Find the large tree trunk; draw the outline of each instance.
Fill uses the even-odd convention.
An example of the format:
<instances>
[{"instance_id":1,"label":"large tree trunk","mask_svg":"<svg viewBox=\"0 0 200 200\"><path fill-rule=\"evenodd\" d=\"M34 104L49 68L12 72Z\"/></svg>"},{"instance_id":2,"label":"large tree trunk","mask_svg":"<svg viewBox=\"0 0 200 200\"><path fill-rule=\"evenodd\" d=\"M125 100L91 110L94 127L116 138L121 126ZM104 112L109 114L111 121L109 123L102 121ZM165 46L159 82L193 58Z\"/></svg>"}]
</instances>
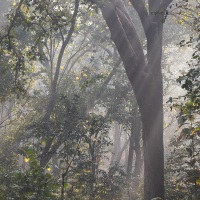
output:
<instances>
[{"instance_id":1,"label":"large tree trunk","mask_svg":"<svg viewBox=\"0 0 200 200\"><path fill-rule=\"evenodd\" d=\"M102 13L111 33L111 38L114 42L122 59L127 75L132 85L139 107L141 115L143 129L144 155L144 200L150 200L157 197L164 199L164 160L163 137L163 95L161 65L162 47L163 15L152 16L147 12L143 1L137 1L139 0L132 1L140 17L145 33L147 40L147 55L148 63L146 64L141 44L135 29L127 12L121 0L111 0L105 5L101 6ZM154 11L165 10L167 6L172 0L161 1L149 0L149 12Z\"/></svg>"},{"instance_id":2,"label":"large tree trunk","mask_svg":"<svg viewBox=\"0 0 200 200\"><path fill-rule=\"evenodd\" d=\"M140 106L143 127L144 151L144 183L145 199L151 199L156 197L160 197L164 200L164 158L163 135L163 88L161 67L162 49L162 35L163 29L162 18L158 16L156 20L152 20L154 24L152 25L147 34L147 38L148 44L147 43L148 59L148 67L151 73L151 78L147 79L145 88L144 95L142 95L142 101L144 101Z\"/></svg>"},{"instance_id":3,"label":"large tree trunk","mask_svg":"<svg viewBox=\"0 0 200 200\"><path fill-rule=\"evenodd\" d=\"M160 197L164 200L164 161L163 138L163 119L162 96L162 85L157 83L158 82L154 81L148 85L153 84L154 86L153 88L146 86L148 89L149 95L146 94L145 96L146 106L141 107L142 122L143 126L144 158L144 187L145 195L144 199L149 200L156 197Z\"/></svg>"}]
</instances>

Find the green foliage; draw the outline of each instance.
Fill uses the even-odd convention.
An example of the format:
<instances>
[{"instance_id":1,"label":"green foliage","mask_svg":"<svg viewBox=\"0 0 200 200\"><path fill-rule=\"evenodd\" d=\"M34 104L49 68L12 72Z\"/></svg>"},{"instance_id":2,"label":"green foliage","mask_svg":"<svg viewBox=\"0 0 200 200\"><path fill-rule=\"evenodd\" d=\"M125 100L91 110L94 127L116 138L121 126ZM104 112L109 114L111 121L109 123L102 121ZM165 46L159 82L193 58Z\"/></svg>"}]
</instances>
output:
<instances>
[{"instance_id":1,"label":"green foliage","mask_svg":"<svg viewBox=\"0 0 200 200\"><path fill-rule=\"evenodd\" d=\"M179 109L178 123L181 129L180 134L176 139L173 139L171 145L175 149L171 155L168 159L168 164L170 168L170 177L174 177L169 179L168 178L169 187L171 191L169 191L169 199L173 199L173 197L178 195L179 199L184 198L193 198L198 199L200 196L200 186L198 181L200 177L199 169L200 159L199 161L200 144L199 140L200 134L200 123L199 118L200 114L199 109L200 108L199 99L200 95L199 91L199 70L191 69L186 76L178 78L178 81L183 81L182 88L186 89L187 93L184 97L185 101L181 104L175 106Z\"/></svg>"},{"instance_id":2,"label":"green foliage","mask_svg":"<svg viewBox=\"0 0 200 200\"><path fill-rule=\"evenodd\" d=\"M106 199L110 198L117 199L121 199L122 191L125 186L125 175L122 169L118 166L114 166L107 171L103 168L103 164L108 159L106 155L111 145L111 142L108 135L110 127L110 122L108 118L94 112L88 113L87 106L87 101L86 94L73 85L77 83L76 79L73 83L69 78L69 84L67 89L65 86L65 94L61 89L57 99L57 103L51 117L49 124L52 135L45 130L41 117L45 111L44 107L46 99L46 95L40 93L31 98L29 102L29 107L32 107L31 113L37 112L24 120L26 124L21 124L21 134L26 134L21 136L23 143L22 147L18 146L18 153L23 157L26 164L26 169L20 168L18 172L15 165L11 171L10 169L8 180L12 180L12 184L4 185L6 192L11 187L13 191L9 197L22 199L37 198L38 192L41 193L41 197L45 199L55 199L61 196L61 190L64 190L63 194L65 198L74 199L84 198L88 200L91 196L95 199ZM59 143L60 148L54 151L58 162L59 173L57 178L54 174L54 165L51 160L47 164L44 169L40 167L40 156L44 150L49 136L54 137L54 141ZM37 102L42 100L43 103ZM80 89L82 84L80 81ZM15 131L19 132L19 128ZM91 87L94 87L92 82ZM77 88L77 90L72 89Z\"/></svg>"},{"instance_id":3,"label":"green foliage","mask_svg":"<svg viewBox=\"0 0 200 200\"><path fill-rule=\"evenodd\" d=\"M24 95L30 82L30 76L34 76L33 61L40 61L47 68L47 64L49 59L47 51L49 47L48 41L54 39L54 46L58 46L60 42L64 40L66 35L68 32L71 24L72 14L71 10L73 6L73 2L69 1L39 1L41 0L33 1L24 0L13 4L13 7L7 15L7 21L8 25L2 28L0 35L0 51L1 55L0 62L0 71L1 75L0 82L0 101L5 101L7 97L14 93L18 97ZM5 80L9 84L5 85Z\"/></svg>"},{"instance_id":4,"label":"green foliage","mask_svg":"<svg viewBox=\"0 0 200 200\"><path fill-rule=\"evenodd\" d=\"M2 97L9 93L20 94L28 87L28 99L19 99L15 105L16 116L12 116L9 124L4 130L6 134L2 134L2 143L5 143L6 136L12 137L12 143L7 143L9 147L15 146L9 156L5 153L7 149L2 150L3 158L0 166L2 170L1 177L3 181L0 184L2 199L10 198L19 199L102 199L122 199L123 190L126 186L126 176L122 167L115 165L109 168L108 153L112 145L109 135L111 121L117 120L128 126L130 118L129 113L133 105L129 102L124 106L126 94L131 88L124 79L124 72L118 71L118 77L112 78L109 85L105 82L114 64L113 57L98 47L103 41L108 47L107 51L111 52L112 47L99 32L104 33L104 24L97 24L98 20L94 15L95 5L88 8L88 4L81 4L81 9L86 6L89 12L77 17L77 22L74 33L82 34L96 44L89 47L87 42L83 41L90 50L89 58L84 58L82 63L79 59L76 63L78 70L72 71L69 65L60 67L60 81L57 85L56 103L51 113L48 122L43 122L49 100L49 94L59 51L60 45L67 36L70 26L74 1L55 1L41 0L31 1L25 0L20 7L17 2L8 15L9 26L5 27L1 35L2 65L1 71L6 74L2 82L12 83L2 89ZM75 54L81 53L80 37L75 40L71 40L69 48L63 60L69 57L69 63ZM43 83L40 89L28 86L39 82ZM10 168L3 164L3 159L8 159L12 167ZM93 29L90 23L85 23L91 18L94 24ZM128 113L127 118L122 122L123 118ZM73 49L78 51L73 55ZM115 87L120 91L115 93ZM109 106L114 112L113 116ZM121 105L117 104L118 99ZM45 160L44 165L40 164ZM19 158L24 158L22 162ZM16 90L18 85L20 89Z\"/></svg>"},{"instance_id":5,"label":"green foliage","mask_svg":"<svg viewBox=\"0 0 200 200\"><path fill-rule=\"evenodd\" d=\"M177 81L186 92L187 93L183 96L183 100L175 104L174 105L178 112L178 116L177 116L179 128L180 131L178 136L172 139L170 144L173 150L168 158L166 172L167 199L200 199L200 183L199 185L200 173L199 169L200 161L200 154L199 156L200 148L200 123L199 119L200 113L200 70L199 66L200 62L199 55L199 18L194 18L195 12L194 8L188 4L185 4L184 11L192 14L191 18L193 27L197 32L198 37L197 42L191 37L189 42L182 41L180 46L191 45L195 47L195 51L192 56L192 60L188 62L190 69L184 76L180 76Z\"/></svg>"}]
</instances>

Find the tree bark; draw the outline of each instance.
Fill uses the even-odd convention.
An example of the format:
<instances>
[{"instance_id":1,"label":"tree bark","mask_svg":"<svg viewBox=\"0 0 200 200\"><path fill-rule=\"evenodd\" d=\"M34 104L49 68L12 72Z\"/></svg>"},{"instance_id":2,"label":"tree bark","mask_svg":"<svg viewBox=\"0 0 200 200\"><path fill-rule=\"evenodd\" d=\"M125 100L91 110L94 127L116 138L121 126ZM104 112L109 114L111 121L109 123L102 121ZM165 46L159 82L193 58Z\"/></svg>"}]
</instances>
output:
<instances>
[{"instance_id":1,"label":"tree bark","mask_svg":"<svg viewBox=\"0 0 200 200\"><path fill-rule=\"evenodd\" d=\"M153 16L149 13L162 10L164 12L167 7L172 0L161 1L149 0L149 12L146 11L144 4L140 4L140 8L136 10L140 17L145 33L147 41L147 58L148 62L146 65L142 47L135 29L125 8L121 0L111 0L106 4L101 6L101 10L104 18L110 30L111 38L115 44L123 62L126 72L134 91L140 111L143 129L144 151L144 200L150 200L157 197L164 199L164 159L163 136L163 89L161 68L162 46L163 19L163 15L159 14L157 16ZM140 1L135 0L135 4L139 5ZM145 11L143 15L141 10Z\"/></svg>"}]
</instances>

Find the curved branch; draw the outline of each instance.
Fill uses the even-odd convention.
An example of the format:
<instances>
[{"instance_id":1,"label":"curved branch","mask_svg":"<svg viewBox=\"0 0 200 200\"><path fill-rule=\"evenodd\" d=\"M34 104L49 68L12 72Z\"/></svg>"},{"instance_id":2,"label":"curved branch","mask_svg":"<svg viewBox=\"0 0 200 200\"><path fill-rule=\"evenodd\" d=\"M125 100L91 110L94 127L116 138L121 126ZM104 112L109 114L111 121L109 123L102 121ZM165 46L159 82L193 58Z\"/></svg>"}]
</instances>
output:
<instances>
[{"instance_id":1,"label":"curved branch","mask_svg":"<svg viewBox=\"0 0 200 200\"><path fill-rule=\"evenodd\" d=\"M146 77L146 72L145 74L146 69L145 60L143 52L138 36L134 27L130 21L126 16L128 16L123 13L127 11L122 7L119 7L120 3L116 9L116 5L111 2L110 2L101 8L102 13L105 20L110 30L111 36L111 38L114 42L121 57L124 64L125 69L129 79L132 84L132 85L136 85L140 84L141 80L144 80Z\"/></svg>"},{"instance_id":2,"label":"curved branch","mask_svg":"<svg viewBox=\"0 0 200 200\"><path fill-rule=\"evenodd\" d=\"M116 11L117 16L124 31L124 35L125 34L130 45L134 54L137 57L135 57L137 65L139 65L145 66L145 59L143 51L139 38L135 29L132 25L129 19L124 14L124 12L117 8ZM138 66L136 67L140 67L142 66ZM139 63L140 61L140 64Z\"/></svg>"},{"instance_id":3,"label":"curved branch","mask_svg":"<svg viewBox=\"0 0 200 200\"><path fill-rule=\"evenodd\" d=\"M61 75L60 74L60 78L58 82L58 86L60 84L61 80L63 77L69 65L69 64L74 57L80 52L81 48L83 49L86 45L87 47L87 43L83 48L82 46L85 40L85 38L84 38L79 47L77 51L72 55L70 57L65 64L64 69ZM74 64L74 61L72 66L71 64L71 66L67 73L71 71L71 70L75 64L77 60L78 59L74 59L76 60Z\"/></svg>"},{"instance_id":4,"label":"curved branch","mask_svg":"<svg viewBox=\"0 0 200 200\"><path fill-rule=\"evenodd\" d=\"M57 84L59 76L61 63L64 52L65 49L69 42L70 42L72 35L73 34L76 20L76 17L78 13L79 4L79 0L75 0L75 7L74 12L72 17L71 26L69 31L67 37L63 43L59 54L56 67L56 71L54 77L51 88L49 100L44 118L44 126L46 127L48 134L50 131L49 122L50 116L52 112L55 105L56 97ZM52 136L48 138L46 145L40 158L40 165L43 166L46 164L44 161L48 162L48 159L53 155L52 151L48 151L53 148L57 149L59 146L60 145L59 142L56 142L52 147L53 141L55 136Z\"/></svg>"},{"instance_id":5,"label":"curved branch","mask_svg":"<svg viewBox=\"0 0 200 200\"><path fill-rule=\"evenodd\" d=\"M72 17L70 30L69 31L67 37L63 43L59 54L57 62L56 69L52 84L51 88L49 104L48 103L46 114L44 118L46 122L47 121L48 121L50 117L50 115L53 109L55 102L56 93L57 85L58 80L60 72L60 68L64 51L66 47L70 41L75 27L76 17L78 13L79 4L79 0L75 0L75 9Z\"/></svg>"},{"instance_id":6,"label":"curved branch","mask_svg":"<svg viewBox=\"0 0 200 200\"><path fill-rule=\"evenodd\" d=\"M137 12L139 16L144 30L146 37L148 36L146 35L150 25L149 15L147 9L146 10L145 5L143 1L139 0L130 0L130 1L132 5L135 9Z\"/></svg>"}]
</instances>

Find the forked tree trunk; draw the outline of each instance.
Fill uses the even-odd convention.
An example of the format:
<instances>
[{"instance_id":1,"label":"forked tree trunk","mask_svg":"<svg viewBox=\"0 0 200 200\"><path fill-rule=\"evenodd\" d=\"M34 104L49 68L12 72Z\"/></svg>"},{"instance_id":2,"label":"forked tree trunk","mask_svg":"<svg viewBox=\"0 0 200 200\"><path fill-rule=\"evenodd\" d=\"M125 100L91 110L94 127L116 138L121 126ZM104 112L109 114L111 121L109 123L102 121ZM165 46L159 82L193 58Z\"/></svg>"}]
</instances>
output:
<instances>
[{"instance_id":1,"label":"forked tree trunk","mask_svg":"<svg viewBox=\"0 0 200 200\"><path fill-rule=\"evenodd\" d=\"M144 200L150 200L157 197L164 199L164 159L163 136L163 95L161 65L162 47L163 17L162 13L155 16L151 16L151 11L163 12L172 0L162 0L164 1L149 0L149 14L147 11L143 1L136 0L131 2L134 7L137 11L140 17L145 33L147 40L147 56L148 64L146 64L141 43L129 16L121 0L111 0L106 4L100 7L104 18L111 32L111 38L115 44L121 57L128 77L132 85L139 107L141 115L143 129L144 157Z\"/></svg>"}]
</instances>

